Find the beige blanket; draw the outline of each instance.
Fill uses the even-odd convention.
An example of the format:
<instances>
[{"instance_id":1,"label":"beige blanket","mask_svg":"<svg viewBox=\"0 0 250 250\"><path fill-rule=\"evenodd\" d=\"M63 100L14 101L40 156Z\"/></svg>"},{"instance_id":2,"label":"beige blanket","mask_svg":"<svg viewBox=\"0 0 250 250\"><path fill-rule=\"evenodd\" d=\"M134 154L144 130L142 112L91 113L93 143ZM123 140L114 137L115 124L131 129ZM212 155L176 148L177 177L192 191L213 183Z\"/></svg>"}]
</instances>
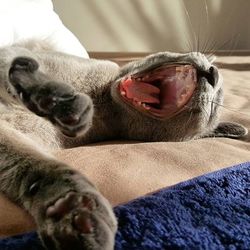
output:
<instances>
[{"instance_id":1,"label":"beige blanket","mask_svg":"<svg viewBox=\"0 0 250 250\"><path fill-rule=\"evenodd\" d=\"M245 140L237 140L222 138L210 138L180 143L172 142L141 143L133 142L112 142L87 146L78 148L64 150L55 153L59 158L76 168L89 177L98 187L101 191L110 201L114 205L125 202L148 193L206 173L227 167L232 165L250 160L250 136L246 136ZM223 110L222 120L228 120L241 123L250 129L250 56L242 56L240 57L219 57L217 61L222 73L224 77L225 95L225 108ZM28 215L21 210L17 208L2 196L0 199L0 236L5 236L31 230L35 226Z\"/></svg>"}]
</instances>

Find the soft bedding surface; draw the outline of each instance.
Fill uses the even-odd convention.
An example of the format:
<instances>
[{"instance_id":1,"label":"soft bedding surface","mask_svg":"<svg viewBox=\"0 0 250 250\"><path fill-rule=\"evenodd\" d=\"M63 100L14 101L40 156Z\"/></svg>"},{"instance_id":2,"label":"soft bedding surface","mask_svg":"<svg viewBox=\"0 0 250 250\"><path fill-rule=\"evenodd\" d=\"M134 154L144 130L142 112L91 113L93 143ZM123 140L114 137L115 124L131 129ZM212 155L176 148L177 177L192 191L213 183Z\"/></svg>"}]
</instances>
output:
<instances>
[{"instance_id":1,"label":"soft bedding surface","mask_svg":"<svg viewBox=\"0 0 250 250\"><path fill-rule=\"evenodd\" d=\"M243 162L250 161L250 137L249 135L243 140L236 140L224 138L209 138L185 142L157 142L153 143L133 142L110 142L54 152L60 159L68 163L79 170L90 178L99 188L104 195L115 205L129 201L138 197L157 190L197 176ZM225 108L222 109L222 120L228 120L241 123L250 129L250 56L230 56L225 57L218 57L217 62L224 78L225 98ZM34 226L29 216L9 202L2 196L0 202L0 235L5 236L31 230Z\"/></svg>"},{"instance_id":2,"label":"soft bedding surface","mask_svg":"<svg viewBox=\"0 0 250 250\"><path fill-rule=\"evenodd\" d=\"M243 164L208 174L194 179L183 182L172 187L163 189L151 195L137 199L129 203L115 207L115 212L118 219L119 228L116 237L115 250L151 250L174 249L198 249L202 250L219 249L249 249L250 241L250 194L249 190L250 180L250 162ZM16 249L22 250L35 249L42 249L39 241L35 233L31 233L0 241L0 247L3 250Z\"/></svg>"}]
</instances>

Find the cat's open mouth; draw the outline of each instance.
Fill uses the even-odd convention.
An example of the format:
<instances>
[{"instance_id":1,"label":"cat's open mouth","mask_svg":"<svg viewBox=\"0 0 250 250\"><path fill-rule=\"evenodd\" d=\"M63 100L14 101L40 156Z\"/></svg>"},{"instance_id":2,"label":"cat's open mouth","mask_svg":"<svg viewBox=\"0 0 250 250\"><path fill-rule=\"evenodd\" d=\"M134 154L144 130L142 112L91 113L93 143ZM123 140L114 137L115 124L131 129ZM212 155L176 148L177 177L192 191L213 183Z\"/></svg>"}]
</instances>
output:
<instances>
[{"instance_id":1,"label":"cat's open mouth","mask_svg":"<svg viewBox=\"0 0 250 250\"><path fill-rule=\"evenodd\" d=\"M140 111L145 112L154 117L164 119L171 117L183 110L192 96L197 85L197 70L190 64L166 64L159 67L132 75L124 77L118 86L118 89L123 100L130 105L131 105Z\"/></svg>"}]
</instances>

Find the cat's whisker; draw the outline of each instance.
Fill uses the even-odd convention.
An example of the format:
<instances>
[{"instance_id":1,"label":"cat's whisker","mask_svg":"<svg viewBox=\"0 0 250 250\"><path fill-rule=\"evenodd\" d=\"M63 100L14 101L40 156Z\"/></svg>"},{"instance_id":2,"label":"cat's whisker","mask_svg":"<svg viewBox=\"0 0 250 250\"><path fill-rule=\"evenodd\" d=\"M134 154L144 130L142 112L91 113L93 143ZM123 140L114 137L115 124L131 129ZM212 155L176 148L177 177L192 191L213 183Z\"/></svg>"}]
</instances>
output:
<instances>
[{"instance_id":1,"label":"cat's whisker","mask_svg":"<svg viewBox=\"0 0 250 250\"><path fill-rule=\"evenodd\" d=\"M185 130L191 125L189 124L192 119L193 115L193 111L191 111L190 115L186 123L185 124ZM187 107L186 104L185 107Z\"/></svg>"},{"instance_id":2,"label":"cat's whisker","mask_svg":"<svg viewBox=\"0 0 250 250\"><path fill-rule=\"evenodd\" d=\"M200 50L200 39L201 35L200 37L200 31L201 27L199 23L198 35L197 42L197 50L196 50L198 55L199 52Z\"/></svg>"},{"instance_id":3,"label":"cat's whisker","mask_svg":"<svg viewBox=\"0 0 250 250\"><path fill-rule=\"evenodd\" d=\"M183 6L183 8L185 12L186 17L187 17L190 28L192 33L192 38L193 36L192 42L194 39L194 43L193 43L194 45L197 44L197 37L192 24L191 19L185 4L183 0L181 2ZM195 47L194 49L192 46L192 51L197 51Z\"/></svg>"},{"instance_id":4,"label":"cat's whisker","mask_svg":"<svg viewBox=\"0 0 250 250\"><path fill-rule=\"evenodd\" d=\"M209 16L208 5L206 0L203 1L204 5L205 12L206 18L206 36L207 38L200 51L205 54L207 52L207 48L209 47L212 35L211 37L211 33L210 26Z\"/></svg>"},{"instance_id":5,"label":"cat's whisker","mask_svg":"<svg viewBox=\"0 0 250 250\"><path fill-rule=\"evenodd\" d=\"M209 28L209 21L208 8L206 0L203 1L204 4L206 16L206 29L208 32ZM209 39L206 39L206 40L202 48L201 47L201 52L204 53L206 49Z\"/></svg>"},{"instance_id":6,"label":"cat's whisker","mask_svg":"<svg viewBox=\"0 0 250 250\"><path fill-rule=\"evenodd\" d=\"M224 42L220 43L219 44L218 40L215 40L211 34L209 40L208 38L202 50L203 53L209 54L213 54L218 51L222 49L231 42L233 41L237 42L235 38L240 34L238 33L237 33ZM206 0L204 0L205 10L206 14L207 26L209 26L210 25L209 20L209 16L208 5ZM209 27L207 27L207 30L209 30Z\"/></svg>"},{"instance_id":7,"label":"cat's whisker","mask_svg":"<svg viewBox=\"0 0 250 250\"><path fill-rule=\"evenodd\" d=\"M209 37L208 40L207 38L204 44L202 50L201 48L201 52L204 54L207 53L207 48L209 47L210 39Z\"/></svg>"},{"instance_id":8,"label":"cat's whisker","mask_svg":"<svg viewBox=\"0 0 250 250\"><path fill-rule=\"evenodd\" d=\"M235 39L233 41L232 48L230 50L230 54L229 52L228 56L231 56L233 52L237 46L239 39ZM240 35L239 32L237 38L239 38Z\"/></svg>"},{"instance_id":9,"label":"cat's whisker","mask_svg":"<svg viewBox=\"0 0 250 250\"><path fill-rule=\"evenodd\" d=\"M188 42L189 46L189 49L190 47L189 52L193 52L193 45L191 40L189 36Z\"/></svg>"},{"instance_id":10,"label":"cat's whisker","mask_svg":"<svg viewBox=\"0 0 250 250\"><path fill-rule=\"evenodd\" d=\"M210 118L210 114L208 114L207 110L203 107L201 105L201 108L205 113L206 114L205 119L207 119L207 123L208 122Z\"/></svg>"},{"instance_id":11,"label":"cat's whisker","mask_svg":"<svg viewBox=\"0 0 250 250\"><path fill-rule=\"evenodd\" d=\"M210 40L209 38L209 43L207 45L206 49L206 53L210 54L214 54L214 51L215 53L218 49L217 48L219 44L217 40L216 41L212 35L211 36Z\"/></svg>"},{"instance_id":12,"label":"cat's whisker","mask_svg":"<svg viewBox=\"0 0 250 250\"><path fill-rule=\"evenodd\" d=\"M229 39L224 42L220 45L219 46L218 42L215 42L213 46L215 48L211 48L209 52L210 53L215 53L215 52L220 50L222 49L231 42L238 36L239 36L240 33L238 33L234 35Z\"/></svg>"},{"instance_id":13,"label":"cat's whisker","mask_svg":"<svg viewBox=\"0 0 250 250\"><path fill-rule=\"evenodd\" d=\"M228 110L229 111L239 114L245 116L250 117L250 113L248 114L249 113L244 113L240 111L237 109L231 108L233 107L226 106L222 104L218 103L214 101L208 101L211 102L213 104L215 104Z\"/></svg>"},{"instance_id":14,"label":"cat's whisker","mask_svg":"<svg viewBox=\"0 0 250 250\"><path fill-rule=\"evenodd\" d=\"M209 61L216 55L212 53L209 54L205 56L207 57Z\"/></svg>"},{"instance_id":15,"label":"cat's whisker","mask_svg":"<svg viewBox=\"0 0 250 250\"><path fill-rule=\"evenodd\" d=\"M207 28L211 27L210 26L209 19L209 15L207 2L208 1L204 0L205 4L206 20L207 24Z\"/></svg>"},{"instance_id":16,"label":"cat's whisker","mask_svg":"<svg viewBox=\"0 0 250 250\"><path fill-rule=\"evenodd\" d=\"M192 44L189 38L188 39L188 35L186 35L185 44L185 45L187 48L187 52L192 52Z\"/></svg>"},{"instance_id":17,"label":"cat's whisker","mask_svg":"<svg viewBox=\"0 0 250 250\"><path fill-rule=\"evenodd\" d=\"M210 43L208 45L206 49L206 53L211 54L213 54L219 49L217 48L219 44L218 41L210 39Z\"/></svg>"}]
</instances>

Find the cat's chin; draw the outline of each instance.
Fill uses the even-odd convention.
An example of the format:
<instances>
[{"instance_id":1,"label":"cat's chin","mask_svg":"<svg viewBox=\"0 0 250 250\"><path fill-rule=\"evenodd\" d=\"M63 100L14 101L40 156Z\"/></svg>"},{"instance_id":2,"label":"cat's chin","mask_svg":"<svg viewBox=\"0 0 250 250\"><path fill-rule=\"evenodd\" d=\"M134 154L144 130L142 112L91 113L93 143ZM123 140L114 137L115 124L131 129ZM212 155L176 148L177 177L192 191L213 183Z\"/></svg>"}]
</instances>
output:
<instances>
[{"instance_id":1,"label":"cat's chin","mask_svg":"<svg viewBox=\"0 0 250 250\"><path fill-rule=\"evenodd\" d=\"M117 91L122 101L139 111L154 118L161 119L166 119L174 116L184 110L193 95L197 85L197 71L195 67L189 64L165 64L158 67L138 73L124 77L117 86Z\"/></svg>"}]
</instances>

